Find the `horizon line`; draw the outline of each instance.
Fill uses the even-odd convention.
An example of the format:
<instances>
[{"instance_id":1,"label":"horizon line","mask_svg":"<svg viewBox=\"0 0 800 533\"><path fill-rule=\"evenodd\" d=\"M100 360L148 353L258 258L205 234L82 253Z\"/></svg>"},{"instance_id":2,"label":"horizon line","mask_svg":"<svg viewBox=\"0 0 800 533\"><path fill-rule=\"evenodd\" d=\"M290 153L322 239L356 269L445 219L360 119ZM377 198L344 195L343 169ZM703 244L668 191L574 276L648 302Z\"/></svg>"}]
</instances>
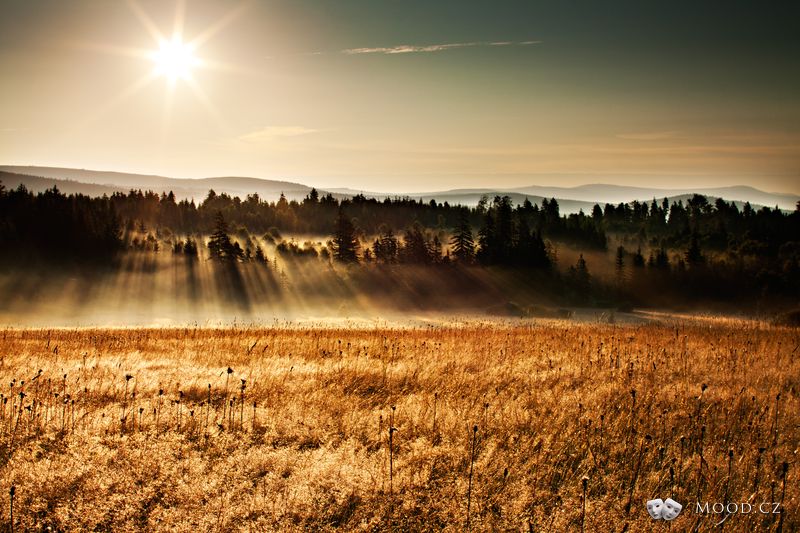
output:
<instances>
[{"instance_id":1,"label":"horizon line","mask_svg":"<svg viewBox=\"0 0 800 533\"><path fill-rule=\"evenodd\" d=\"M706 189L726 189L744 187L767 194L795 196L800 198L800 192L766 190L740 182L727 185L694 185L690 187L674 186L625 185L613 182L589 181L577 185L567 186L533 183L523 185L494 187L488 186L459 186L436 190L421 190L400 192L383 190L371 190L344 185L322 186L305 183L290 177L280 178L239 175L210 175L199 177L177 177L145 171L132 171L63 166L26 164L5 164L0 164L0 170L8 168L21 168L84 171L96 173L127 174L145 177L185 181L199 181L213 179L248 179L269 182L280 182L333 192L345 190L358 194L384 194L390 196L406 196L411 195L420 196L457 191L475 191L506 192L524 194L520 189L536 187L572 190L594 186L607 186L625 188L657 190L667 192L683 191L688 193ZM588 175L597 177L604 176L639 176L643 178L679 176L688 177L696 174L656 173L649 174L618 172L534 172L532 173L508 173L490 174L486 176L554 176L575 176ZM28 176L96 185L115 185L112 183L89 183L69 178L56 178L27 174ZM448 173L443 175L453 176L458 174Z\"/></svg>"}]
</instances>

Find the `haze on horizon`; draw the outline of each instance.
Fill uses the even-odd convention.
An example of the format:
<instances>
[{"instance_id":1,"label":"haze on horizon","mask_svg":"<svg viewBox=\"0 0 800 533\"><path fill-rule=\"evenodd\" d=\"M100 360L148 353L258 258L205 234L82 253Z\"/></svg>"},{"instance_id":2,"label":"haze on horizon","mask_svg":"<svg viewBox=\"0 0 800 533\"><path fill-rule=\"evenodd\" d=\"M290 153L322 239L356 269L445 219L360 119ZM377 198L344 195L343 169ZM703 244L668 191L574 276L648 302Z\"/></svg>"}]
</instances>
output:
<instances>
[{"instance_id":1,"label":"haze on horizon","mask_svg":"<svg viewBox=\"0 0 800 533\"><path fill-rule=\"evenodd\" d=\"M196 0L115 2L35 0L2 3L0 16L0 164L40 165L136 172L191 178L238 175L295 181L322 187L411 192L472 187L512 188L535 184L569 186L598 182L665 188L749 185L770 191L800 193L800 5L704 2L638 3L484 1L400 2L299 0L229 3Z\"/></svg>"}]
</instances>

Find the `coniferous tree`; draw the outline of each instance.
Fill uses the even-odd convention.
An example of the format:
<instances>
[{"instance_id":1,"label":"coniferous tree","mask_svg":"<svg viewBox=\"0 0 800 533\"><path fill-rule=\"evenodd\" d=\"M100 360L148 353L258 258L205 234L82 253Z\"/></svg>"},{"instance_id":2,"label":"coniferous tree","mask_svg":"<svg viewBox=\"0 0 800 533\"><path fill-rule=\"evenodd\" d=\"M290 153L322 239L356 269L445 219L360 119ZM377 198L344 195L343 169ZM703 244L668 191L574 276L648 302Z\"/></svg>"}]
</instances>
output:
<instances>
[{"instance_id":1,"label":"coniferous tree","mask_svg":"<svg viewBox=\"0 0 800 533\"><path fill-rule=\"evenodd\" d=\"M669 255L667 255L667 250L662 243L655 256L655 260L652 266L654 266L660 270L669 270Z\"/></svg>"},{"instance_id":2,"label":"coniferous tree","mask_svg":"<svg viewBox=\"0 0 800 533\"><path fill-rule=\"evenodd\" d=\"M255 255L255 260L260 263L264 264L268 261L267 260L262 248L260 246L256 246Z\"/></svg>"},{"instance_id":3,"label":"coniferous tree","mask_svg":"<svg viewBox=\"0 0 800 533\"><path fill-rule=\"evenodd\" d=\"M198 255L198 251L197 244L195 240L187 237L186 241L183 245L183 254L192 258L196 258Z\"/></svg>"},{"instance_id":4,"label":"coniferous tree","mask_svg":"<svg viewBox=\"0 0 800 533\"><path fill-rule=\"evenodd\" d=\"M551 266L551 259L548 253L547 248L539 231L531 231L525 218L523 216L519 221L517 229L517 240L513 243L512 254L509 264L525 267L534 268L546 268Z\"/></svg>"},{"instance_id":5,"label":"coniferous tree","mask_svg":"<svg viewBox=\"0 0 800 533\"><path fill-rule=\"evenodd\" d=\"M497 196L494 200L493 208L496 213L496 226L495 255L500 262L506 264L511 262L511 254L515 239L511 203L510 197L506 196L501 197Z\"/></svg>"},{"instance_id":6,"label":"coniferous tree","mask_svg":"<svg viewBox=\"0 0 800 533\"><path fill-rule=\"evenodd\" d=\"M443 247L438 235L434 235L429 248L429 253L431 260L435 263L441 262L442 258L442 251Z\"/></svg>"},{"instance_id":7,"label":"coniferous tree","mask_svg":"<svg viewBox=\"0 0 800 533\"><path fill-rule=\"evenodd\" d=\"M358 253L359 243L356 235L356 231L351 219L340 209L336 218L333 238L331 242L331 246L334 258L339 261L347 263L353 263L358 262Z\"/></svg>"},{"instance_id":8,"label":"coniferous tree","mask_svg":"<svg viewBox=\"0 0 800 533\"><path fill-rule=\"evenodd\" d=\"M697 232L696 230L692 235L690 242L690 245L685 255L686 259L686 263L693 267L703 264L705 259L700 248Z\"/></svg>"},{"instance_id":9,"label":"coniferous tree","mask_svg":"<svg viewBox=\"0 0 800 533\"><path fill-rule=\"evenodd\" d=\"M245 260L245 252L241 247L238 242L233 242L230 250L228 260L231 261Z\"/></svg>"},{"instance_id":10,"label":"coniferous tree","mask_svg":"<svg viewBox=\"0 0 800 533\"><path fill-rule=\"evenodd\" d=\"M615 260L615 269L618 281L621 282L624 280L625 258L625 254L626 252L624 246L618 246L616 253Z\"/></svg>"},{"instance_id":11,"label":"coniferous tree","mask_svg":"<svg viewBox=\"0 0 800 533\"><path fill-rule=\"evenodd\" d=\"M431 248L421 225L417 222L405 231L402 245L399 251L400 262L418 264L427 264L433 262L433 255L431 252Z\"/></svg>"},{"instance_id":12,"label":"coniferous tree","mask_svg":"<svg viewBox=\"0 0 800 533\"><path fill-rule=\"evenodd\" d=\"M397 261L399 247L397 239L390 227L384 224L380 228L380 233L373 245L373 250L376 261L387 264L394 263Z\"/></svg>"},{"instance_id":13,"label":"coniferous tree","mask_svg":"<svg viewBox=\"0 0 800 533\"><path fill-rule=\"evenodd\" d=\"M453 248L453 254L458 262L467 264L472 263L475 258L475 245L471 226L469 222L468 214L466 210L461 210L458 225L450 242Z\"/></svg>"},{"instance_id":14,"label":"coniferous tree","mask_svg":"<svg viewBox=\"0 0 800 533\"><path fill-rule=\"evenodd\" d=\"M211 236L207 245L212 259L223 261L235 261L239 259L243 256L243 252L237 243L232 242L228 233L229 229L222 213L218 211L215 216L215 229Z\"/></svg>"},{"instance_id":15,"label":"coniferous tree","mask_svg":"<svg viewBox=\"0 0 800 533\"><path fill-rule=\"evenodd\" d=\"M484 222L479 232L479 248L477 254L478 259L485 264L491 264L496 262L496 241L497 237L496 233L495 222L491 212L487 211L484 217Z\"/></svg>"},{"instance_id":16,"label":"coniferous tree","mask_svg":"<svg viewBox=\"0 0 800 533\"><path fill-rule=\"evenodd\" d=\"M641 247L639 247L633 257L632 263L634 267L641 268L645 266L645 260L643 255L642 254Z\"/></svg>"},{"instance_id":17,"label":"coniferous tree","mask_svg":"<svg viewBox=\"0 0 800 533\"><path fill-rule=\"evenodd\" d=\"M316 204L319 202L319 194L316 188L312 188L308 195L306 197L304 201L304 203Z\"/></svg>"},{"instance_id":18,"label":"coniferous tree","mask_svg":"<svg viewBox=\"0 0 800 533\"><path fill-rule=\"evenodd\" d=\"M579 299L584 300L587 298L591 285L591 277L585 259L581 253L578 260L574 266L570 267L569 273L569 277L578 294Z\"/></svg>"}]
</instances>

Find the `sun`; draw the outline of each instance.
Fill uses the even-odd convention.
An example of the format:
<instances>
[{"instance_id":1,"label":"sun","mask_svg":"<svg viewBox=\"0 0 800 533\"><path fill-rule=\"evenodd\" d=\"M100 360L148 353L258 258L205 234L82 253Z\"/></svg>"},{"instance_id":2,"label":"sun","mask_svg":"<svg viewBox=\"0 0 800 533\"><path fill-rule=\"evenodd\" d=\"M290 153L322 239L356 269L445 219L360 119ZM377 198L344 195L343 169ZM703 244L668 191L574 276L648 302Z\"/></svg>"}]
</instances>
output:
<instances>
[{"instance_id":1,"label":"sun","mask_svg":"<svg viewBox=\"0 0 800 533\"><path fill-rule=\"evenodd\" d=\"M153 40L152 48L129 47L103 43L84 43L86 48L94 51L144 60L153 68L103 104L90 116L95 117L128 99L148 86L158 77L167 80L162 118L162 141L169 125L173 99L180 79L221 128L225 129L224 121L220 114L201 87L198 79L193 75L196 70L206 70L253 73L254 72L237 65L217 61L204 57L199 59L195 52L202 48L212 38L240 16L252 4L251 0L240 0L239 4L209 26L188 40L184 40L186 0L175 0L175 9L174 25L171 33L163 33L139 4L139 0L127 0L127 5L140 24Z\"/></svg>"},{"instance_id":2,"label":"sun","mask_svg":"<svg viewBox=\"0 0 800 533\"><path fill-rule=\"evenodd\" d=\"M151 54L151 58L155 64L155 73L165 77L173 81L180 79L187 80L191 78L191 69L199 64L199 60L195 57L193 47L183 42L177 37L170 40L162 40L159 44L159 49L155 51Z\"/></svg>"}]
</instances>

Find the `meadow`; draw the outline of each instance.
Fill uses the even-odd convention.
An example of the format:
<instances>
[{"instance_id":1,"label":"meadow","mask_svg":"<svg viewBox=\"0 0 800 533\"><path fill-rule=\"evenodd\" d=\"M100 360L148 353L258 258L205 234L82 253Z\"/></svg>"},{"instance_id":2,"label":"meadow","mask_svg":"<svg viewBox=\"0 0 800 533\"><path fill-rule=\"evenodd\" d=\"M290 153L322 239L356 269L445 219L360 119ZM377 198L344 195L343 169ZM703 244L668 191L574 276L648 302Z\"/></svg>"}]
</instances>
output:
<instances>
[{"instance_id":1,"label":"meadow","mask_svg":"<svg viewBox=\"0 0 800 533\"><path fill-rule=\"evenodd\" d=\"M0 521L6 530L99 531L289 531L293 530L430 531L713 531L795 531L800 529L797 455L800 441L800 332L759 322L670 320L633 325L535 321L474 320L437 326L348 326L88 329L6 329L0 332ZM669 525L650 519L644 501L668 496L684 505L681 515ZM752 513L697 513L697 502L752 503ZM757 512L761 502L775 503L776 512Z\"/></svg>"}]
</instances>

